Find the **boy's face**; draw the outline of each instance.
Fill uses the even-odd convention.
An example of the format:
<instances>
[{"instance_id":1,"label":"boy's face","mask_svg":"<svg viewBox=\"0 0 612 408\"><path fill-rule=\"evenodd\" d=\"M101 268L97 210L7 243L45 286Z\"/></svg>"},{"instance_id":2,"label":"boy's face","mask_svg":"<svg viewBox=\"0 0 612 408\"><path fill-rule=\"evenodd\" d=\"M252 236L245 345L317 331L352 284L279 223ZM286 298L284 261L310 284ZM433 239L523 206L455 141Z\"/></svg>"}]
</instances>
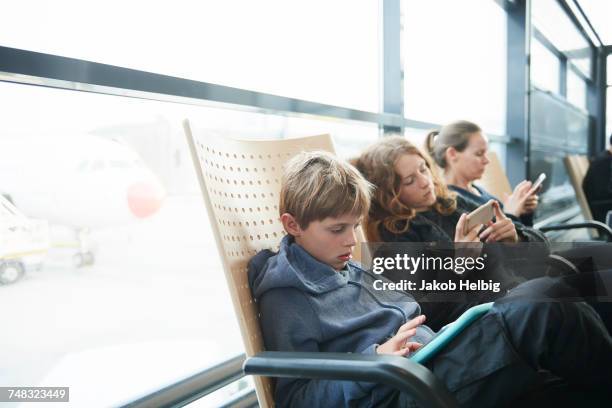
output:
<instances>
[{"instance_id":1,"label":"boy's face","mask_svg":"<svg viewBox=\"0 0 612 408\"><path fill-rule=\"evenodd\" d=\"M336 270L341 270L352 257L353 251L357 242L355 229L359 226L361 218L359 215L347 215L349 214L338 217L329 217L319 221L313 221L303 230L298 225L294 231L288 231L295 237L295 241L305 249L311 255L321 262L329 265Z\"/></svg>"}]
</instances>

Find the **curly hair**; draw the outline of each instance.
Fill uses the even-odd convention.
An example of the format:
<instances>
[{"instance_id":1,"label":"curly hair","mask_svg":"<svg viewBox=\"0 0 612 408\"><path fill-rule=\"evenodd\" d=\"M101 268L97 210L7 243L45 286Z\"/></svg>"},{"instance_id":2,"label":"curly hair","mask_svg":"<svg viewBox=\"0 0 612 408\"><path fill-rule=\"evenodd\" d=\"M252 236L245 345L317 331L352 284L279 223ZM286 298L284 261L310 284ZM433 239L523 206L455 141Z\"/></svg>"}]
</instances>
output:
<instances>
[{"instance_id":1,"label":"curly hair","mask_svg":"<svg viewBox=\"0 0 612 408\"><path fill-rule=\"evenodd\" d=\"M405 205L400 200L400 188L401 180L395 169L395 165L400 158L407 154L414 154L423 158L432 175L435 193L437 198L433 208L441 214L448 215L456 210L456 195L450 192L446 185L439 176L429 156L422 152L413 144L403 137L399 136L383 138L368 148L357 158L353 159L352 163L375 188L367 219L365 223L365 229L368 240L374 242L380 240L379 228L381 224L388 230L396 234L402 234L408 230L410 221L416 214L415 209Z\"/></svg>"}]
</instances>

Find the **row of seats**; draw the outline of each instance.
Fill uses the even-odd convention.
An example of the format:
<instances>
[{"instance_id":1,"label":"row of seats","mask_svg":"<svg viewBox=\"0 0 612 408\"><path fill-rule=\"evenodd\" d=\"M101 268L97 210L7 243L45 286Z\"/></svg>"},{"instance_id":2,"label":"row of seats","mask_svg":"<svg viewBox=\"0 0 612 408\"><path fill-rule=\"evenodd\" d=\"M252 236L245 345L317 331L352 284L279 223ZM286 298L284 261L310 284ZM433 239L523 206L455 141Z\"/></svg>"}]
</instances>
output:
<instances>
[{"instance_id":1,"label":"row of seats","mask_svg":"<svg viewBox=\"0 0 612 408\"><path fill-rule=\"evenodd\" d=\"M186 119L184 126L203 196L222 261L223 267L244 342L247 356L255 356L264 351L264 345L258 318L257 306L252 297L247 278L247 264L252 255L264 249L277 250L284 231L278 217L278 199L281 185L276 181L281 178L283 163L299 151L308 150L323 150L335 153L334 143L328 134L304 138L265 140L238 140L216 137L199 130ZM491 154L489 168L482 180L483 187L499 197L512 191L497 156ZM273 384L269 377L254 377L260 407L273 407ZM417 376L425 387L435 388L435 379L429 378L426 373L421 378L418 366L412 366L410 373L404 373L405 377L412 381L412 375ZM324 376L314 368L314 374L308 370L308 362L287 359L295 364L302 364L304 375ZM584 197L577 196L586 219L591 219ZM444 392L437 389L430 394L433 407ZM579 173L570 170L570 177L577 186L581 181ZM282 365L282 358L276 369L288 376L288 364ZM361 245L356 246L355 260L360 260ZM269 366L259 371L277 375ZM395 361L392 357L380 356L380 361ZM569 157L567 163L573 167L576 159ZM365 242L363 232L359 230L358 235L361 242ZM342 366L343 362L341 357L337 367ZM258 211L244 210L254 208Z\"/></svg>"}]
</instances>

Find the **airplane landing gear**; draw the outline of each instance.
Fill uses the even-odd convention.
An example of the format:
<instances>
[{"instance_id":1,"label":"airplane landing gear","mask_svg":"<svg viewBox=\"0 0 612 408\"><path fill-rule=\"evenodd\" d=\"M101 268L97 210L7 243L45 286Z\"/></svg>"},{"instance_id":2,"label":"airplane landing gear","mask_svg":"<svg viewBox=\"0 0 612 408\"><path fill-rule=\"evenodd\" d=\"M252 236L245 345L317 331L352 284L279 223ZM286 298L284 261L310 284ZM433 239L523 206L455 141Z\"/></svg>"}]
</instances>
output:
<instances>
[{"instance_id":1,"label":"airplane landing gear","mask_svg":"<svg viewBox=\"0 0 612 408\"><path fill-rule=\"evenodd\" d=\"M90 230L87 228L80 228L75 231L76 235L77 247L78 252L73 255L72 262L75 267L79 268L93 265L95 261L95 258L90 237Z\"/></svg>"},{"instance_id":2,"label":"airplane landing gear","mask_svg":"<svg viewBox=\"0 0 612 408\"><path fill-rule=\"evenodd\" d=\"M93 265L95 258L93 253L89 251L85 252L81 252L77 253L73 256L73 265L76 267L81 267L91 265Z\"/></svg>"}]
</instances>

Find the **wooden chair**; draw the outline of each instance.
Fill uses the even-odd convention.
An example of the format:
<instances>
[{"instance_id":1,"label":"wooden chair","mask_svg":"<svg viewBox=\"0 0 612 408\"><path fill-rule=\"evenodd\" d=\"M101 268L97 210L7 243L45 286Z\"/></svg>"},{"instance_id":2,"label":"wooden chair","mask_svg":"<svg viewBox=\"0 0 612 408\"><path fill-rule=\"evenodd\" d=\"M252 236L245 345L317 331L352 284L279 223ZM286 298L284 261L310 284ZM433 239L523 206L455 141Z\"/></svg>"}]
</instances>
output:
<instances>
[{"instance_id":1,"label":"wooden chair","mask_svg":"<svg viewBox=\"0 0 612 408\"><path fill-rule=\"evenodd\" d=\"M259 140L240 140L216 137L196 131L186 119L184 126L209 218L216 241L244 343L247 356L253 356L263 351L264 347L258 317L257 307L252 298L247 277L247 263L252 256L265 248L277 250L281 239L285 233L279 219L278 208L282 167L287 160L300 151L321 150L336 152L330 135L323 135L291 139ZM260 405L266 407L273 406L272 383L267 377L255 377L255 383ZM355 247L355 260L360 261L361 244ZM357 235L361 242L366 242L360 228Z\"/></svg>"},{"instance_id":2,"label":"wooden chair","mask_svg":"<svg viewBox=\"0 0 612 408\"><path fill-rule=\"evenodd\" d=\"M583 155L569 155L564 158L564 163L571 183L575 191L577 200L585 220L592 220L593 218L590 208L582 187L582 183L589 167L589 162L587 157Z\"/></svg>"},{"instance_id":3,"label":"wooden chair","mask_svg":"<svg viewBox=\"0 0 612 408\"><path fill-rule=\"evenodd\" d=\"M612 200L608 199L602 199L589 202L587 199L582 186L583 181L590 165L588 158L583 155L569 155L564 158L564 162L574 188L576 192L576 196L585 219L595 221L593 214L593 210L597 211L597 210L602 208L607 209L612 208ZM612 210L608 210L607 215L608 221L607 226L612 228L612 223L611 219L612 215Z\"/></svg>"},{"instance_id":4,"label":"wooden chair","mask_svg":"<svg viewBox=\"0 0 612 408\"><path fill-rule=\"evenodd\" d=\"M481 186L487 191L502 200L505 194L511 194L513 190L497 155L494 151L488 151L487 156L490 162L487 166L482 178L476 183Z\"/></svg>"}]
</instances>

